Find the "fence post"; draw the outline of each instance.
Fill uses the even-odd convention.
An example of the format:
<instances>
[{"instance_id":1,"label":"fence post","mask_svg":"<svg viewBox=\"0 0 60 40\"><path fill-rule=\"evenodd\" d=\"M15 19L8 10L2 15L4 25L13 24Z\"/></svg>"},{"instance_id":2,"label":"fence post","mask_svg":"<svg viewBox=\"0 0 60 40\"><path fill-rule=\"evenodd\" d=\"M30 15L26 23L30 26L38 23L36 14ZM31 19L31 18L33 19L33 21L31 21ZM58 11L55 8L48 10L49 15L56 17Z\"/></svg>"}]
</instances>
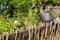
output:
<instances>
[{"instance_id":1,"label":"fence post","mask_svg":"<svg viewBox=\"0 0 60 40\"><path fill-rule=\"evenodd\" d=\"M38 35L38 40L39 40L39 36L40 30L39 31L40 27L38 27L38 32L37 37Z\"/></svg>"},{"instance_id":2,"label":"fence post","mask_svg":"<svg viewBox=\"0 0 60 40\"><path fill-rule=\"evenodd\" d=\"M57 31L59 32L59 31L60 19L58 19L58 23L57 27L58 25L57 29L58 27Z\"/></svg>"},{"instance_id":3,"label":"fence post","mask_svg":"<svg viewBox=\"0 0 60 40\"><path fill-rule=\"evenodd\" d=\"M4 36L5 32L3 33L2 34L2 40L4 40Z\"/></svg>"},{"instance_id":4,"label":"fence post","mask_svg":"<svg viewBox=\"0 0 60 40\"><path fill-rule=\"evenodd\" d=\"M33 26L32 28L32 34L31 35L32 39L30 40L34 40L34 33L33 35L34 31Z\"/></svg>"},{"instance_id":5,"label":"fence post","mask_svg":"<svg viewBox=\"0 0 60 40\"><path fill-rule=\"evenodd\" d=\"M30 26L29 24L28 31L29 35L29 39L27 40L31 40L30 30Z\"/></svg>"},{"instance_id":6,"label":"fence post","mask_svg":"<svg viewBox=\"0 0 60 40\"><path fill-rule=\"evenodd\" d=\"M0 40L1 40L2 37L0 33Z\"/></svg>"},{"instance_id":7,"label":"fence post","mask_svg":"<svg viewBox=\"0 0 60 40\"><path fill-rule=\"evenodd\" d=\"M49 27L50 25L50 30L49 30L51 34L48 36L51 38L48 39L52 40L52 39L51 35L52 37L51 33L52 35L51 31L52 32L53 25L52 27L53 23L52 25L53 22L51 20Z\"/></svg>"},{"instance_id":8,"label":"fence post","mask_svg":"<svg viewBox=\"0 0 60 40\"><path fill-rule=\"evenodd\" d=\"M17 40L17 35L18 31L16 29L15 32L15 39L13 40Z\"/></svg>"},{"instance_id":9,"label":"fence post","mask_svg":"<svg viewBox=\"0 0 60 40\"><path fill-rule=\"evenodd\" d=\"M36 31L36 25L33 26L35 26L34 31L34 40L36 40L36 33L37 29Z\"/></svg>"},{"instance_id":10,"label":"fence post","mask_svg":"<svg viewBox=\"0 0 60 40\"><path fill-rule=\"evenodd\" d=\"M41 36L45 33L41 34L41 29L40 28L42 27L42 23L43 22L39 23L39 27L40 33L39 32L40 37L39 35L39 40L43 40L43 36ZM45 25L45 24L44 23L44 25ZM43 32L44 32L44 31L43 30Z\"/></svg>"},{"instance_id":11,"label":"fence post","mask_svg":"<svg viewBox=\"0 0 60 40\"><path fill-rule=\"evenodd\" d=\"M50 32L52 29L52 24L53 22L51 20L49 27L50 25Z\"/></svg>"},{"instance_id":12,"label":"fence post","mask_svg":"<svg viewBox=\"0 0 60 40\"><path fill-rule=\"evenodd\" d=\"M47 37L48 31L49 23L46 23L46 27L45 34L45 40Z\"/></svg>"},{"instance_id":13,"label":"fence post","mask_svg":"<svg viewBox=\"0 0 60 40\"><path fill-rule=\"evenodd\" d=\"M8 40L9 36L7 32L6 39L7 40Z\"/></svg>"},{"instance_id":14,"label":"fence post","mask_svg":"<svg viewBox=\"0 0 60 40\"><path fill-rule=\"evenodd\" d=\"M17 39L18 40L20 40L20 34L21 36L20 30L20 28L18 31L19 35Z\"/></svg>"}]
</instances>

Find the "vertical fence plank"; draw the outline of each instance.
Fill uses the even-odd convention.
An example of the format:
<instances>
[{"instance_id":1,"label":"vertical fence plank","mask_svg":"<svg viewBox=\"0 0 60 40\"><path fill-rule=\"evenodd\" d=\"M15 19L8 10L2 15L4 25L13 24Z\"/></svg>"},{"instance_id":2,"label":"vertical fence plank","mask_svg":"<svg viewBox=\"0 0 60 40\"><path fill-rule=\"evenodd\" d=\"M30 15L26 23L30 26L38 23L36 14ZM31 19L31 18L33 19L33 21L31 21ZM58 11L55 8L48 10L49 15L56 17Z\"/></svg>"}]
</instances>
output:
<instances>
[{"instance_id":1,"label":"vertical fence plank","mask_svg":"<svg viewBox=\"0 0 60 40\"><path fill-rule=\"evenodd\" d=\"M4 40L4 32L2 35L2 40Z\"/></svg>"},{"instance_id":2,"label":"vertical fence plank","mask_svg":"<svg viewBox=\"0 0 60 40\"><path fill-rule=\"evenodd\" d=\"M30 40L34 40L33 31L34 33L33 27L32 29L31 37L32 39Z\"/></svg>"},{"instance_id":3,"label":"vertical fence plank","mask_svg":"<svg viewBox=\"0 0 60 40\"><path fill-rule=\"evenodd\" d=\"M15 39L13 40L17 40L17 35L18 31L16 29L15 32Z\"/></svg>"},{"instance_id":4,"label":"vertical fence plank","mask_svg":"<svg viewBox=\"0 0 60 40\"><path fill-rule=\"evenodd\" d=\"M27 40L31 40L30 29L30 24L29 26L28 32L29 34L29 39Z\"/></svg>"},{"instance_id":5,"label":"vertical fence plank","mask_svg":"<svg viewBox=\"0 0 60 40\"><path fill-rule=\"evenodd\" d=\"M46 23L46 27L45 34L45 38L47 38L48 31L49 23Z\"/></svg>"},{"instance_id":6,"label":"vertical fence plank","mask_svg":"<svg viewBox=\"0 0 60 40\"><path fill-rule=\"evenodd\" d=\"M36 30L37 32L36 28L36 24L35 26L34 36L34 40L36 40Z\"/></svg>"},{"instance_id":7,"label":"vertical fence plank","mask_svg":"<svg viewBox=\"0 0 60 40\"><path fill-rule=\"evenodd\" d=\"M42 35L40 27L41 28L42 27L42 23L43 22L39 23L39 32L40 30L39 35L39 40L43 40L43 36ZM45 24L44 23L44 25L45 25Z\"/></svg>"},{"instance_id":8,"label":"vertical fence plank","mask_svg":"<svg viewBox=\"0 0 60 40\"><path fill-rule=\"evenodd\" d=\"M51 35L51 39L53 40L54 38L54 37L56 30L57 26L56 28L56 22L54 22L54 26L52 28Z\"/></svg>"},{"instance_id":9,"label":"vertical fence plank","mask_svg":"<svg viewBox=\"0 0 60 40\"><path fill-rule=\"evenodd\" d=\"M53 24L53 22L50 22L50 26L49 24L50 27L49 32L50 30L49 35L50 33L49 37L49 40L52 40L51 36Z\"/></svg>"},{"instance_id":10,"label":"vertical fence plank","mask_svg":"<svg viewBox=\"0 0 60 40\"><path fill-rule=\"evenodd\" d=\"M38 27L38 40L39 40L39 35L40 29L39 31L40 27Z\"/></svg>"},{"instance_id":11,"label":"vertical fence plank","mask_svg":"<svg viewBox=\"0 0 60 40\"><path fill-rule=\"evenodd\" d=\"M24 31L21 35L21 40L24 40Z\"/></svg>"},{"instance_id":12,"label":"vertical fence plank","mask_svg":"<svg viewBox=\"0 0 60 40\"><path fill-rule=\"evenodd\" d=\"M20 30L19 28L18 32L19 34L17 40L20 40L20 34L21 36Z\"/></svg>"},{"instance_id":13,"label":"vertical fence plank","mask_svg":"<svg viewBox=\"0 0 60 40\"><path fill-rule=\"evenodd\" d=\"M53 22L51 20L49 27L50 25L50 32L52 30Z\"/></svg>"},{"instance_id":14,"label":"vertical fence plank","mask_svg":"<svg viewBox=\"0 0 60 40\"><path fill-rule=\"evenodd\" d=\"M0 40L1 40L2 37L0 33Z\"/></svg>"},{"instance_id":15,"label":"vertical fence plank","mask_svg":"<svg viewBox=\"0 0 60 40\"><path fill-rule=\"evenodd\" d=\"M18 40L21 40L21 33L19 31L19 35Z\"/></svg>"},{"instance_id":16,"label":"vertical fence plank","mask_svg":"<svg viewBox=\"0 0 60 40\"><path fill-rule=\"evenodd\" d=\"M7 40L8 40L9 36L9 34L7 32L6 39Z\"/></svg>"}]
</instances>

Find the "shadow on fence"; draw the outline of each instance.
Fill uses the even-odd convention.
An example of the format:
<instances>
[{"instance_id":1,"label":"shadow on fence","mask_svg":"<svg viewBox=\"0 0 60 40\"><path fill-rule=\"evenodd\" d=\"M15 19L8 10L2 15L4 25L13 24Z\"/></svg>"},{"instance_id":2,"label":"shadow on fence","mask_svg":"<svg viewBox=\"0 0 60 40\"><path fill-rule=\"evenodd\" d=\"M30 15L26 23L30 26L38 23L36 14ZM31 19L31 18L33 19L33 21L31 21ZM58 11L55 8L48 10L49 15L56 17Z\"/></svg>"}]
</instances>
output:
<instances>
[{"instance_id":1,"label":"shadow on fence","mask_svg":"<svg viewBox=\"0 0 60 40\"><path fill-rule=\"evenodd\" d=\"M45 23L41 23L43 22L39 23L39 25L38 26L34 25L35 26L31 28L30 26L25 29L27 30L19 30L21 29L16 30L13 32L0 34L0 40L60 40L60 37L59 39L60 35L60 31L59 27L60 29L60 24L59 23L55 23L55 21L53 25L51 21L51 23L46 23L46 26Z\"/></svg>"}]
</instances>

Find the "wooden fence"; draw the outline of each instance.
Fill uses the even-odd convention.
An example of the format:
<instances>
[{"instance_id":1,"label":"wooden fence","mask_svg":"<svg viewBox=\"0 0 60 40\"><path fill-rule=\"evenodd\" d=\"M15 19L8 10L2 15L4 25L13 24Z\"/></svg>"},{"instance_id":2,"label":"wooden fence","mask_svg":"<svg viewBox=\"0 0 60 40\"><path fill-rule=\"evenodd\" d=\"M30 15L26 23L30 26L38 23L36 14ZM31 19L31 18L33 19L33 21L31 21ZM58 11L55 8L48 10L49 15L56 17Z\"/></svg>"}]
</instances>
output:
<instances>
[{"instance_id":1,"label":"wooden fence","mask_svg":"<svg viewBox=\"0 0 60 40\"><path fill-rule=\"evenodd\" d=\"M51 23L46 23L46 26L45 23L41 23L43 22L39 23L39 25L38 26L34 25L34 27L30 27L29 25L26 29L27 30L19 30L21 29L16 30L13 32L8 33L4 33L0 34L0 40L60 40L59 36L60 38L60 24L55 22L54 21L54 25L51 21Z\"/></svg>"}]
</instances>

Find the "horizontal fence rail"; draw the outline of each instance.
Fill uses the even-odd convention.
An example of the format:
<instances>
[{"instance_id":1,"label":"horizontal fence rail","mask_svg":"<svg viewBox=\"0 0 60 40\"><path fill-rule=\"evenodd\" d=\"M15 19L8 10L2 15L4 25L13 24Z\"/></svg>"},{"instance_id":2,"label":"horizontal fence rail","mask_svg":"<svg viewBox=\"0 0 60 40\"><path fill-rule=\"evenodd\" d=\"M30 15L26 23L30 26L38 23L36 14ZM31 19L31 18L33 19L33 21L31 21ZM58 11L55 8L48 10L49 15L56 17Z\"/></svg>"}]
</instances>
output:
<instances>
[{"instance_id":1,"label":"horizontal fence rail","mask_svg":"<svg viewBox=\"0 0 60 40\"><path fill-rule=\"evenodd\" d=\"M49 23L41 23L43 22L39 23L39 25L38 26L34 25L34 27L31 27L29 26L25 29L27 30L19 30L21 29L16 30L13 32L8 33L4 33L0 34L0 40L60 40L59 36L60 38L60 23L54 21L54 24L53 22Z\"/></svg>"}]
</instances>

